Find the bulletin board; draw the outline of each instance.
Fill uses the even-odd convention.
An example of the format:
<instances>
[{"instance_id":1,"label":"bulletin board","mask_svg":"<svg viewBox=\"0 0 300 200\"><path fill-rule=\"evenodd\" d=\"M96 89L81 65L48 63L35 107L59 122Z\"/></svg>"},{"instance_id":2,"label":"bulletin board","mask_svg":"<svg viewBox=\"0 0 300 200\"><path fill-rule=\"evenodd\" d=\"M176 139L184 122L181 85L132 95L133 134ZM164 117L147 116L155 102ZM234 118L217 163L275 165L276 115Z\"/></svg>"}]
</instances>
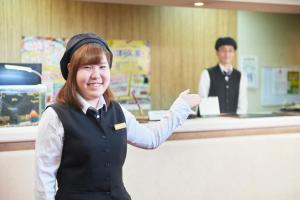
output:
<instances>
[{"instance_id":1,"label":"bulletin board","mask_svg":"<svg viewBox=\"0 0 300 200\"><path fill-rule=\"evenodd\" d=\"M21 59L23 63L42 63L42 83L47 86L47 104L55 103L55 98L60 89L64 85L65 81L61 75L60 66L60 60L63 55L65 48L66 39L64 38L43 37L39 36L23 36L21 43Z\"/></svg>"},{"instance_id":2,"label":"bulletin board","mask_svg":"<svg viewBox=\"0 0 300 200\"><path fill-rule=\"evenodd\" d=\"M138 110L137 102L140 104L141 108L148 110L151 108L150 89L150 45L149 41L143 40L108 40L108 43L114 55L111 73L111 81L110 86L117 101L121 103L126 108L130 110ZM47 96L47 103L53 103L58 92L65 82L61 75L59 62L65 50L65 45L68 39L64 38L41 37L37 36L24 36L22 39L21 56L22 54L22 62L31 63L42 63L43 68L42 79L42 83L46 85L48 89Z\"/></svg>"},{"instance_id":3,"label":"bulletin board","mask_svg":"<svg viewBox=\"0 0 300 200\"><path fill-rule=\"evenodd\" d=\"M300 103L300 66L296 67L262 67L262 77L261 102L263 106L272 106L281 105L289 103Z\"/></svg>"},{"instance_id":4,"label":"bulletin board","mask_svg":"<svg viewBox=\"0 0 300 200\"><path fill-rule=\"evenodd\" d=\"M108 40L108 43L112 51L114 56L113 61L111 72L111 81L110 86L117 101L121 103L126 109L131 110L138 110L138 107L136 101L138 102L142 109L148 110L151 108L150 89L150 45L149 41L143 40Z\"/></svg>"}]
</instances>

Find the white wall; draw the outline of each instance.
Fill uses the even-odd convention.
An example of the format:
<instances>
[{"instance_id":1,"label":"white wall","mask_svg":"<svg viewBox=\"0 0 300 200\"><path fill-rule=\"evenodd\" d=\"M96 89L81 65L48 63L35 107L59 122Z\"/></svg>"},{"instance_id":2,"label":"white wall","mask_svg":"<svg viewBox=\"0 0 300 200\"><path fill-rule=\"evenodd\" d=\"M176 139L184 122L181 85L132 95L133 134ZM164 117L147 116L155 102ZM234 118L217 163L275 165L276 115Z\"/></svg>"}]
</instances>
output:
<instances>
[{"instance_id":1,"label":"white wall","mask_svg":"<svg viewBox=\"0 0 300 200\"><path fill-rule=\"evenodd\" d=\"M259 74L258 72L259 83L257 89L248 89L249 112L272 111L278 111L281 106L261 106L261 89L262 83L260 71L262 67L281 67L296 66L300 67L300 15L292 14L283 14L265 13L245 11L238 11L238 35L238 54L239 58L242 56L257 56L258 58Z\"/></svg>"},{"instance_id":2,"label":"white wall","mask_svg":"<svg viewBox=\"0 0 300 200\"><path fill-rule=\"evenodd\" d=\"M155 151L147 151L129 147L127 160L124 169L125 184L134 200L181 200L185 199L192 200L204 199L211 200L300 200L300 134L291 134L287 135L259 136L249 136L224 138L178 141L168 141ZM0 199L11 200L33 200L33 151L15 151L13 152L0 152Z\"/></svg>"}]
</instances>

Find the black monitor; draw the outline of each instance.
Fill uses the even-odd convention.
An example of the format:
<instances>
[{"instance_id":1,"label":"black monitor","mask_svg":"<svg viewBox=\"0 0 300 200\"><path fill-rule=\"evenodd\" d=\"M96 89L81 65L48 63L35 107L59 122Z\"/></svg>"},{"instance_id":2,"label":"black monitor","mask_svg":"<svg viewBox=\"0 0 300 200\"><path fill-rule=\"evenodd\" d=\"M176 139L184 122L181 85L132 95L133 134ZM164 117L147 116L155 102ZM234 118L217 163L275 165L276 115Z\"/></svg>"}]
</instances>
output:
<instances>
[{"instance_id":1,"label":"black monitor","mask_svg":"<svg viewBox=\"0 0 300 200\"><path fill-rule=\"evenodd\" d=\"M41 84L41 82L42 64L38 63L0 63L0 85L32 85Z\"/></svg>"}]
</instances>

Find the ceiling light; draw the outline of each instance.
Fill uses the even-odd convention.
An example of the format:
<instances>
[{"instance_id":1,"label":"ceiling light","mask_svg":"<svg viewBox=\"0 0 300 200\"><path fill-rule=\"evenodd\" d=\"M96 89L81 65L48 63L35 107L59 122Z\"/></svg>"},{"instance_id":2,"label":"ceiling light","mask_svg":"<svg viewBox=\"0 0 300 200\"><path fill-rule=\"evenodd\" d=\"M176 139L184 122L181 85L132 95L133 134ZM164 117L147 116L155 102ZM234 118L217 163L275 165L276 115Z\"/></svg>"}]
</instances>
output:
<instances>
[{"instance_id":1,"label":"ceiling light","mask_svg":"<svg viewBox=\"0 0 300 200\"><path fill-rule=\"evenodd\" d=\"M204 3L202 2L196 2L195 1L194 6L199 7L204 6Z\"/></svg>"}]
</instances>

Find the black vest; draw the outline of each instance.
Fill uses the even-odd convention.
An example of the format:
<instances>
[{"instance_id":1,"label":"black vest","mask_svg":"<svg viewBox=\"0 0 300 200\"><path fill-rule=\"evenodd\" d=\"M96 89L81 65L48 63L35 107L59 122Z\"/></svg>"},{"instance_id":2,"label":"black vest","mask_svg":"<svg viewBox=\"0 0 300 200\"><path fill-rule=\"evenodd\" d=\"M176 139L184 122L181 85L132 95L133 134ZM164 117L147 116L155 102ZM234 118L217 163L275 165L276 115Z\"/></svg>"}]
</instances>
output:
<instances>
[{"instance_id":1,"label":"black vest","mask_svg":"<svg viewBox=\"0 0 300 200\"><path fill-rule=\"evenodd\" d=\"M129 200L131 199L123 184L122 175L122 167L126 158L127 148L127 132L126 128L115 130L113 125L125 122L125 117L119 104L112 101L107 110L101 109L100 116L98 120L96 111L88 110L86 115L80 110L65 104L56 104L50 105L56 112L63 125L64 131L64 137L61 161L57 174L58 190L55 199L58 200L123 200Z\"/></svg>"},{"instance_id":2,"label":"black vest","mask_svg":"<svg viewBox=\"0 0 300 200\"><path fill-rule=\"evenodd\" d=\"M219 100L220 110L221 113L228 113L235 114L237 111L238 102L239 94L239 90L240 84L241 74L238 70L234 69L233 69L232 73L228 76L228 81L225 80L225 76L226 76L221 70L218 64L217 66L209 68L208 71L210 78L210 82L209 95L207 96L217 96Z\"/></svg>"}]
</instances>

